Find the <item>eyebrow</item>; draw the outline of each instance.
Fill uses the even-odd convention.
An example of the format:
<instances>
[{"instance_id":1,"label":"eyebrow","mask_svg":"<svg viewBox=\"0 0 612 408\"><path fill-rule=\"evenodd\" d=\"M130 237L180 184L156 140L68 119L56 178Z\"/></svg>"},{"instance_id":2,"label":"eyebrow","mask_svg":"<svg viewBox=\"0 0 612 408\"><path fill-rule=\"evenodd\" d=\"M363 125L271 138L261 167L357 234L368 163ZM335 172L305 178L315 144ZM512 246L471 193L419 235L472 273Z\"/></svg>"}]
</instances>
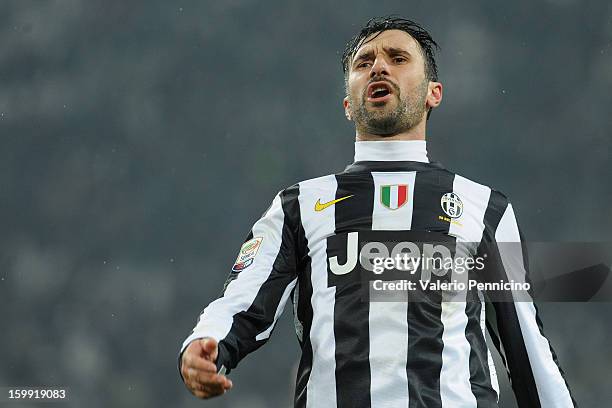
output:
<instances>
[{"instance_id":1,"label":"eyebrow","mask_svg":"<svg viewBox=\"0 0 612 408\"><path fill-rule=\"evenodd\" d=\"M399 55L404 54L410 56L411 56L411 53L401 48L389 47L383 47L384 50L390 55ZM371 49L370 50L363 53L358 56L354 59L353 64L359 61L365 60L373 57L374 53Z\"/></svg>"}]
</instances>

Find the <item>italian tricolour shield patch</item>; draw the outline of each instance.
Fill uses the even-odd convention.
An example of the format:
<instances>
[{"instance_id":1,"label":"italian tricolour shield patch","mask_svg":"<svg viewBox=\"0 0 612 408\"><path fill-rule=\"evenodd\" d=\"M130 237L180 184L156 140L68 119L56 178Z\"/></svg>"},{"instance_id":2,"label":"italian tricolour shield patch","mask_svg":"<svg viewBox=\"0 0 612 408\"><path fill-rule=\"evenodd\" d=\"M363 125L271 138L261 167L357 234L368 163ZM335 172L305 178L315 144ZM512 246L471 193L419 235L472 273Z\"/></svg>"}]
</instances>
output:
<instances>
[{"instance_id":1,"label":"italian tricolour shield patch","mask_svg":"<svg viewBox=\"0 0 612 408\"><path fill-rule=\"evenodd\" d=\"M384 185L380 187L380 191L381 203L386 207L392 210L396 210L405 204L408 200L408 184L397 184L395 185Z\"/></svg>"}]
</instances>

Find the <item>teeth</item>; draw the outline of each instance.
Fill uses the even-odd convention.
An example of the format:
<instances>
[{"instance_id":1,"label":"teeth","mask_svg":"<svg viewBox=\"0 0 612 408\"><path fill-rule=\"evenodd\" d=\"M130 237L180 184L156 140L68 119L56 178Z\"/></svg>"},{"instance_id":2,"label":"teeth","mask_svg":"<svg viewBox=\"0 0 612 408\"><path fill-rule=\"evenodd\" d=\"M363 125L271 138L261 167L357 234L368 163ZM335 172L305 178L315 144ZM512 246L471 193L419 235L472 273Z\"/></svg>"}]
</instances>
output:
<instances>
[{"instance_id":1,"label":"teeth","mask_svg":"<svg viewBox=\"0 0 612 408\"><path fill-rule=\"evenodd\" d=\"M381 87L374 89L374 91L373 92L386 91L387 89L383 87Z\"/></svg>"}]
</instances>

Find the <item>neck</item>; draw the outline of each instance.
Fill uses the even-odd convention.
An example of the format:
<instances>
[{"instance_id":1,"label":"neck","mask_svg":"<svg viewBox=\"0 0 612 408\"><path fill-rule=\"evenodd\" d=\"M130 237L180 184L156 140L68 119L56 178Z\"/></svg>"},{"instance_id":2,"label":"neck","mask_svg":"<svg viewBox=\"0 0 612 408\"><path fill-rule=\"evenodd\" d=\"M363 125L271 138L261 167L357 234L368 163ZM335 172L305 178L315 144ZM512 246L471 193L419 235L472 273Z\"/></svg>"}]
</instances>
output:
<instances>
[{"instance_id":1,"label":"neck","mask_svg":"<svg viewBox=\"0 0 612 408\"><path fill-rule=\"evenodd\" d=\"M422 140L385 140L383 141L357 141L355 144L355 162L366 161L414 161L428 163L429 161L427 154L426 141Z\"/></svg>"},{"instance_id":2,"label":"neck","mask_svg":"<svg viewBox=\"0 0 612 408\"><path fill-rule=\"evenodd\" d=\"M398 133L390 135L380 135L369 133L365 130L360 128L356 128L356 141L381 141L404 140L425 140L426 132L426 120L423 120L415 126L405 131Z\"/></svg>"}]
</instances>

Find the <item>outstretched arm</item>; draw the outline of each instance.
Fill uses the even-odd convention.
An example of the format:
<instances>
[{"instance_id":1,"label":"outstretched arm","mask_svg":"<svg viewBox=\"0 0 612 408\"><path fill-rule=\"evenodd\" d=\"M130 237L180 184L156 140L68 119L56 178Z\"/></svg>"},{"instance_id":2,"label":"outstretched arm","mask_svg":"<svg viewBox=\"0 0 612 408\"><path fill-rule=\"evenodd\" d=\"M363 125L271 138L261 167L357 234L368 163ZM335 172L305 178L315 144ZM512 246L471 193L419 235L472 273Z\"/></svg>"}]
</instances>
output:
<instances>
[{"instance_id":1,"label":"outstretched arm","mask_svg":"<svg viewBox=\"0 0 612 408\"><path fill-rule=\"evenodd\" d=\"M492 302L493 308L487 308L487 327L493 341L505 364L519 407L524 408L563 408L576 406L552 346L544 333L542 323L535 304L529 294L521 292L520 296L512 293L509 299L498 299ZM501 194L493 191L491 201L496 207L488 221L487 229L480 250L487 253L487 269L488 279L497 280L530 282L527 256L512 206Z\"/></svg>"},{"instance_id":2,"label":"outstretched arm","mask_svg":"<svg viewBox=\"0 0 612 408\"><path fill-rule=\"evenodd\" d=\"M274 199L270 207L255 224L241 248L235 263L225 285L222 295L205 308L190 336L184 341L179 360L179 369L188 388L197 396L204 398L220 394L231 387L231 383L223 376L236 366L241 359L264 344L268 340L276 322L297 282L295 217L300 215L295 210L297 194L292 187L279 193ZM215 348L203 357L201 348L196 340L206 338L215 342ZM184 370L182 364L191 364ZM204 383L196 380L200 378L205 379ZM210 389L207 394L202 387ZM211 374L211 368L216 374ZM186 379L185 373L190 374Z\"/></svg>"}]
</instances>

